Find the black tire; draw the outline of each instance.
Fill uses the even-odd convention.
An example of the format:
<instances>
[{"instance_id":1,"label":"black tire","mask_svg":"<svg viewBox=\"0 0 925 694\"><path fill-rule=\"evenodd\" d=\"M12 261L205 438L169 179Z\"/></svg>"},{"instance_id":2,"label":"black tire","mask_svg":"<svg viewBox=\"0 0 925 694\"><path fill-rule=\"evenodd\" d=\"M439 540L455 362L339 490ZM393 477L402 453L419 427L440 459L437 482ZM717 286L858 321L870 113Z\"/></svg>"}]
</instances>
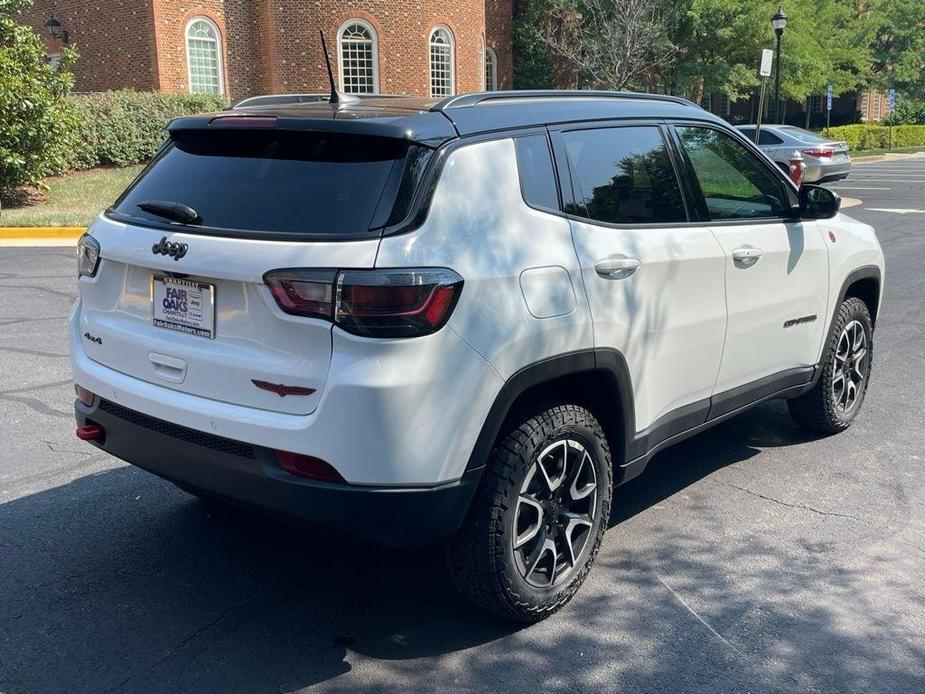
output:
<instances>
[{"instance_id":1,"label":"black tire","mask_svg":"<svg viewBox=\"0 0 925 694\"><path fill-rule=\"evenodd\" d=\"M798 397L788 401L788 407L792 417L801 426L814 432L828 435L840 432L848 428L861 409L869 381L873 352L873 325L867 305L859 298L848 298L840 306L834 320L823 357L822 372L813 389ZM837 378L846 378L838 356L840 342L846 329L856 323L860 325L863 331L866 349L863 361L854 371L862 376L853 404L846 408L841 405Z\"/></svg>"},{"instance_id":2,"label":"black tire","mask_svg":"<svg viewBox=\"0 0 925 694\"><path fill-rule=\"evenodd\" d=\"M609 518L612 490L612 465L608 441L598 421L588 410L576 405L562 403L527 418L497 441L463 527L445 546L445 557L453 582L462 595L481 608L508 619L529 624L544 619L568 603L583 582L598 551ZM517 533L516 524L535 511L526 510L524 484L535 485L551 498L541 501L549 506L536 516L536 536L518 550L513 544L530 533ZM562 567L558 567L558 549L545 550L543 566L531 572L526 567L528 549L547 543L566 543ZM543 451L549 451L544 459L552 467L561 455L562 469L557 488L537 461ZM563 530L563 517L593 495L583 511L570 516L594 519L590 526L584 520ZM552 585L536 586L544 571L549 577ZM587 492L593 483L595 492Z\"/></svg>"}]
</instances>

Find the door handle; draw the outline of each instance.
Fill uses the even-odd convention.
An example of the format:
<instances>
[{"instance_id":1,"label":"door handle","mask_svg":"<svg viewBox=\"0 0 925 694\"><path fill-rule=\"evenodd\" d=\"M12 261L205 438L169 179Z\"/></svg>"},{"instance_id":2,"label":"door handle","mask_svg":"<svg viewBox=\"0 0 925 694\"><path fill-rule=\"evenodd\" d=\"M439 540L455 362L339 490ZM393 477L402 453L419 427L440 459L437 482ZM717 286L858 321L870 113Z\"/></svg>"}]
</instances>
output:
<instances>
[{"instance_id":1,"label":"door handle","mask_svg":"<svg viewBox=\"0 0 925 694\"><path fill-rule=\"evenodd\" d=\"M734 261L744 264L755 264L762 255L762 250L760 249L746 246L738 248L732 251L732 257Z\"/></svg>"},{"instance_id":2,"label":"door handle","mask_svg":"<svg viewBox=\"0 0 925 694\"><path fill-rule=\"evenodd\" d=\"M622 257L618 256L616 257L608 257L597 262L594 267L597 274L605 279L625 279L634 273L641 263L638 258Z\"/></svg>"}]
</instances>

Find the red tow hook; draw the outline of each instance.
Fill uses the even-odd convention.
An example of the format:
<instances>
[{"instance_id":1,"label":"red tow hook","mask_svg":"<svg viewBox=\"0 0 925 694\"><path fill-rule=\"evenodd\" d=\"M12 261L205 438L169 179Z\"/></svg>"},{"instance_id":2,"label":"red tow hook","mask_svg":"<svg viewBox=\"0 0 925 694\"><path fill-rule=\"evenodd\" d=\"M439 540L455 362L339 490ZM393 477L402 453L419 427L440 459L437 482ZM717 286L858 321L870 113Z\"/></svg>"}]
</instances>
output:
<instances>
[{"instance_id":1,"label":"red tow hook","mask_svg":"<svg viewBox=\"0 0 925 694\"><path fill-rule=\"evenodd\" d=\"M104 428L96 424L86 424L77 428L75 433L78 438L85 441L94 441L102 439L105 434Z\"/></svg>"}]
</instances>

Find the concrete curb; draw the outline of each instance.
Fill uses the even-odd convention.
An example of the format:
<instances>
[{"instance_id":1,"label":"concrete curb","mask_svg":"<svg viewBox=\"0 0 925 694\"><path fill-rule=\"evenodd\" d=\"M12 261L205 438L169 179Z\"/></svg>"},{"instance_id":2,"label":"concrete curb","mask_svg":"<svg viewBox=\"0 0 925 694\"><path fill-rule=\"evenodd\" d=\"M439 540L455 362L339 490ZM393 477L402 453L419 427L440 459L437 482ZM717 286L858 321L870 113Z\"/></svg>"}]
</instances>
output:
<instances>
[{"instance_id":1,"label":"concrete curb","mask_svg":"<svg viewBox=\"0 0 925 694\"><path fill-rule=\"evenodd\" d=\"M852 158L852 165L862 165L866 163L874 163L886 161L899 161L903 160L925 158L925 152L916 152L912 153L890 153L879 155L873 155L868 157L862 156Z\"/></svg>"},{"instance_id":2,"label":"concrete curb","mask_svg":"<svg viewBox=\"0 0 925 694\"><path fill-rule=\"evenodd\" d=\"M0 227L0 239L25 238L77 238L85 232L85 227Z\"/></svg>"},{"instance_id":3,"label":"concrete curb","mask_svg":"<svg viewBox=\"0 0 925 694\"><path fill-rule=\"evenodd\" d=\"M75 244L77 240L85 231L85 227L0 227L0 246L70 246Z\"/></svg>"}]
</instances>

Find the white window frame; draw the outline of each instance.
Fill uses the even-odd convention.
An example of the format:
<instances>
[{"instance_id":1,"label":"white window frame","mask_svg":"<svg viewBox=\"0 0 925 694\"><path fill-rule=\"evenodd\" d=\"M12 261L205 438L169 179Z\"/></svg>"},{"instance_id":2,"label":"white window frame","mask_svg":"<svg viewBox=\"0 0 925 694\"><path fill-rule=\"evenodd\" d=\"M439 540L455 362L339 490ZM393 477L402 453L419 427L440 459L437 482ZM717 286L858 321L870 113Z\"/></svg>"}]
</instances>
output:
<instances>
[{"instance_id":1,"label":"white window frame","mask_svg":"<svg viewBox=\"0 0 925 694\"><path fill-rule=\"evenodd\" d=\"M456 95L455 52L455 39L452 31L448 26L440 24L431 28L428 37L427 51L428 59L428 76L429 92L431 96L437 98ZM448 72L449 76L449 94L434 94L433 69L432 48L434 45L434 36L439 32L445 33L447 40L447 44L449 48L449 68Z\"/></svg>"},{"instance_id":2,"label":"white window frame","mask_svg":"<svg viewBox=\"0 0 925 694\"><path fill-rule=\"evenodd\" d=\"M190 38L189 33L192 26L196 23L202 21L209 25L215 33L216 38L215 41L216 46L219 95L225 96L223 49L223 36L216 23L208 17L203 15L197 15L189 19L185 26L183 36L186 61L187 65L188 87L189 93L205 93L203 92L193 92L192 75L192 68L190 56Z\"/></svg>"},{"instance_id":3,"label":"white window frame","mask_svg":"<svg viewBox=\"0 0 925 694\"><path fill-rule=\"evenodd\" d=\"M493 91L498 90L497 67L497 56L494 50L490 47L486 47L485 52L485 67L484 71L485 91ZM489 87L489 76L491 79L491 84Z\"/></svg>"},{"instance_id":4,"label":"white window frame","mask_svg":"<svg viewBox=\"0 0 925 694\"><path fill-rule=\"evenodd\" d=\"M362 26L370 34L372 46L371 54L372 66L373 94L380 94L379 71L378 34L373 26L366 20L359 18L352 18L342 24L337 33L337 52L339 89L345 92L344 73L343 48L343 35L347 28L354 25Z\"/></svg>"}]
</instances>

